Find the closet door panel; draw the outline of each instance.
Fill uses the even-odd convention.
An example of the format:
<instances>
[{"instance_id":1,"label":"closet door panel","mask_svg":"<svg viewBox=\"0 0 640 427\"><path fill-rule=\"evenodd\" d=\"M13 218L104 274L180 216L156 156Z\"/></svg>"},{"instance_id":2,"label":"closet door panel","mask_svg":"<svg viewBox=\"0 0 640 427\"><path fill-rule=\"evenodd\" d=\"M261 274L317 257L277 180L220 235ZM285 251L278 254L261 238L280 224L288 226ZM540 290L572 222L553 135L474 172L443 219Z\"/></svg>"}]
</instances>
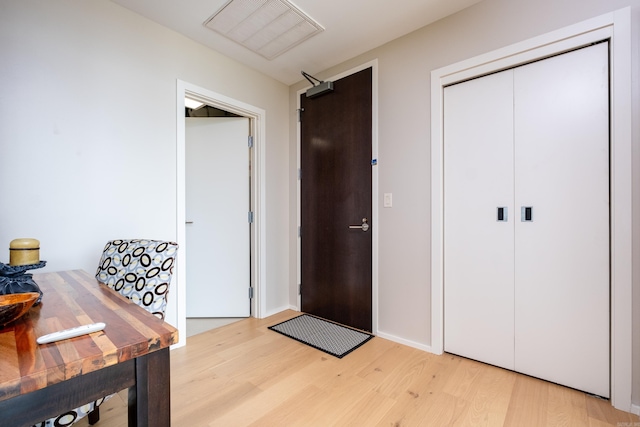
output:
<instances>
[{"instance_id":1,"label":"closet door panel","mask_svg":"<svg viewBox=\"0 0 640 427\"><path fill-rule=\"evenodd\" d=\"M520 372L604 396L609 396L609 173L608 44L603 43L514 69L515 175L515 203L518 210L523 206L532 206L531 222L521 222L519 211L515 232L515 369Z\"/></svg>"},{"instance_id":2,"label":"closet door panel","mask_svg":"<svg viewBox=\"0 0 640 427\"><path fill-rule=\"evenodd\" d=\"M496 74L447 87L444 92L444 181L445 189L444 212L444 276L445 280L444 301L444 346L446 351L513 370L513 265L513 226L517 216L513 209L513 115L512 106L513 74L511 70ZM497 207L505 207L506 221L497 221Z\"/></svg>"}]
</instances>

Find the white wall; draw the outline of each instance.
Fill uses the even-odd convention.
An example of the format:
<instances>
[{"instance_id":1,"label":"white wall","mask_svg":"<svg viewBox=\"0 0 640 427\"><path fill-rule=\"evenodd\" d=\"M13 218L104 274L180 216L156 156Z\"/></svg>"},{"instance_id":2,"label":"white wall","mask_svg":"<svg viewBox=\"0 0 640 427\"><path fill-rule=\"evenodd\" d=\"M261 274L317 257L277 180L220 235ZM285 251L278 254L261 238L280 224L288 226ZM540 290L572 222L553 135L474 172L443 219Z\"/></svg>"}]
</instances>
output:
<instances>
[{"instance_id":1,"label":"white wall","mask_svg":"<svg viewBox=\"0 0 640 427\"><path fill-rule=\"evenodd\" d=\"M640 120L639 116L640 92L638 83L640 0L541 0L534 2L522 0L485 0L469 8L331 69L322 71L306 70L320 78L327 78L377 58L379 66L379 148L378 165L380 202L384 193L393 192L393 208L379 207L379 313L378 332L402 341L428 347L431 343L430 258L430 71L576 23L627 6L632 6L633 140L634 182L638 182L640 170ZM633 194L634 216L634 305L633 402L640 405L640 341L640 209L640 188L636 187ZM296 188L295 184L296 126L292 119L290 127L290 223L290 304L295 305L296 261ZM307 84L302 81L290 88L290 104L295 105L297 91Z\"/></svg>"},{"instance_id":2,"label":"white wall","mask_svg":"<svg viewBox=\"0 0 640 427\"><path fill-rule=\"evenodd\" d=\"M48 261L46 268L35 272L81 269L94 273L103 246L108 239L137 237L176 240L176 79L182 80L266 110L266 223L267 245L266 261L267 315L288 306L287 245L280 237L288 231L288 200L286 171L288 166L288 91L286 86L106 0L0 0L0 262L8 262L10 240L19 237L33 237L41 240L41 259ZM176 326L176 290L170 292L167 320Z\"/></svg>"}]
</instances>

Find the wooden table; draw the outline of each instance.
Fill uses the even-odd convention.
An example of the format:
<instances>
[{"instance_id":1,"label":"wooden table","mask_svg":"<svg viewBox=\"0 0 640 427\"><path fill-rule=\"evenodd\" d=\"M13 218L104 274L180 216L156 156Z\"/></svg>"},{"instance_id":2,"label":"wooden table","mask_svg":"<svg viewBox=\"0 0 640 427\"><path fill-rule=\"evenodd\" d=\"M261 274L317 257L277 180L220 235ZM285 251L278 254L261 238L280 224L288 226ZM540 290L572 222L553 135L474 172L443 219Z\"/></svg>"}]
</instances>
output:
<instances>
[{"instance_id":1,"label":"wooden table","mask_svg":"<svg viewBox=\"0 0 640 427\"><path fill-rule=\"evenodd\" d=\"M178 340L177 330L95 280L93 276L81 270L34 274L33 278L44 293L41 305L33 308L22 318L0 330L0 424L7 427L27 426L60 414L107 395L128 388L129 426L170 426L170 365L169 346ZM94 322L103 322L107 325L103 331L45 345L38 345L35 338L48 333Z\"/></svg>"}]
</instances>

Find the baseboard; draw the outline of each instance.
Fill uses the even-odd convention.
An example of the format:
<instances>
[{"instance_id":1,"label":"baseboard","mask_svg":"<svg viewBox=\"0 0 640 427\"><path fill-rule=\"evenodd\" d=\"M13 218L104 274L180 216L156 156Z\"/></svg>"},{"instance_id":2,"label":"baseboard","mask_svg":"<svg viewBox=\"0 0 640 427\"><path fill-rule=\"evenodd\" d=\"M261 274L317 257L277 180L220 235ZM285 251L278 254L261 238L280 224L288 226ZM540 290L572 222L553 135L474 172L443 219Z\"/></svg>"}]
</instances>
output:
<instances>
[{"instance_id":1,"label":"baseboard","mask_svg":"<svg viewBox=\"0 0 640 427\"><path fill-rule=\"evenodd\" d=\"M382 338L401 344L431 353L434 353L431 346L430 346L413 341L398 337L393 335L378 331L376 335L381 338Z\"/></svg>"},{"instance_id":2,"label":"baseboard","mask_svg":"<svg viewBox=\"0 0 640 427\"><path fill-rule=\"evenodd\" d=\"M270 317L271 316L282 312L287 310L291 310L298 311L297 309L292 307L293 306L283 306L272 310L270 310L263 314L262 318Z\"/></svg>"},{"instance_id":3,"label":"baseboard","mask_svg":"<svg viewBox=\"0 0 640 427\"><path fill-rule=\"evenodd\" d=\"M635 414L636 415L640 416L640 405L632 404L631 407L631 413Z\"/></svg>"}]
</instances>

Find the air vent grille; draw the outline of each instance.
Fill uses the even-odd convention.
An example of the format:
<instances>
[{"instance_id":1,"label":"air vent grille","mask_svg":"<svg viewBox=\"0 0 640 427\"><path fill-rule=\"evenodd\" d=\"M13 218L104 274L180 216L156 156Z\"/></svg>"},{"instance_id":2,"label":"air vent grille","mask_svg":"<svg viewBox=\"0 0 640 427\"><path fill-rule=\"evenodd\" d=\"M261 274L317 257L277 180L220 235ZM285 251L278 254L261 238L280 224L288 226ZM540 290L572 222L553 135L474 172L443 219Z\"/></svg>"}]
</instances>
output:
<instances>
[{"instance_id":1,"label":"air vent grille","mask_svg":"<svg viewBox=\"0 0 640 427\"><path fill-rule=\"evenodd\" d=\"M288 1L284 0L231 0L204 23L206 27L219 33L269 60L273 59L311 37L323 31L324 28Z\"/></svg>"}]
</instances>

